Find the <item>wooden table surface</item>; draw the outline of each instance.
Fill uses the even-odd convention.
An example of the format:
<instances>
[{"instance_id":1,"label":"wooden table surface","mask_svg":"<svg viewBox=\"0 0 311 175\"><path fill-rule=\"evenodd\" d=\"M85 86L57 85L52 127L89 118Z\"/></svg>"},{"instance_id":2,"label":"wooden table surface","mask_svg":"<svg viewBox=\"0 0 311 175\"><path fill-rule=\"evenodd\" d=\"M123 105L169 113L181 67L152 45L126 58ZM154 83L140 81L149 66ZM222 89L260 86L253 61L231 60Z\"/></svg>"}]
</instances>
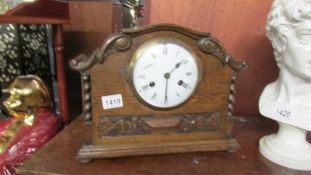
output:
<instances>
[{"instance_id":1,"label":"wooden table surface","mask_svg":"<svg viewBox=\"0 0 311 175\"><path fill-rule=\"evenodd\" d=\"M152 175L199 175L203 174L216 175L236 175L281 175L285 174L296 175L310 175L311 171L296 171L279 166L271 162L260 155L258 151L258 142L259 138L277 130L276 124L272 121L261 117L234 117L235 127L234 136L243 148L234 153L230 153L223 151L214 152L196 153L166 155L146 156L106 159L95 160L89 163L83 164L75 159L75 155L85 136L90 133L90 127L84 124L82 117L79 117L35 154L26 161L17 171L21 174L36 174L43 175L47 174L60 175L70 174L75 175L128 175L137 174L141 175L145 174Z\"/></svg>"}]
</instances>

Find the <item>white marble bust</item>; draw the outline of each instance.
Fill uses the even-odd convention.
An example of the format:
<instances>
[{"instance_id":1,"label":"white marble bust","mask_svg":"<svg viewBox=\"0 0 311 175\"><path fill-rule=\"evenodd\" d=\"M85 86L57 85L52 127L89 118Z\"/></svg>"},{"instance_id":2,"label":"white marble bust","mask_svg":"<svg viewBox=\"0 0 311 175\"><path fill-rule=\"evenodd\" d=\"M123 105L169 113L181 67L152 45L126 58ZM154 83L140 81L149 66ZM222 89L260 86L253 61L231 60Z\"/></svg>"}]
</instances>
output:
<instances>
[{"instance_id":1,"label":"white marble bust","mask_svg":"<svg viewBox=\"0 0 311 175\"><path fill-rule=\"evenodd\" d=\"M306 141L306 137L307 131L311 131L311 0L274 0L272 7L268 16L267 24L266 28L268 37L271 41L273 46L275 59L279 68L279 75L277 80L267 85L264 90L259 100L259 110L262 115L277 121L279 125L279 129L277 133L266 136L260 139L259 146L260 153L270 160L280 165L294 169L305 170L311 170L311 147L310 143Z\"/></svg>"}]
</instances>

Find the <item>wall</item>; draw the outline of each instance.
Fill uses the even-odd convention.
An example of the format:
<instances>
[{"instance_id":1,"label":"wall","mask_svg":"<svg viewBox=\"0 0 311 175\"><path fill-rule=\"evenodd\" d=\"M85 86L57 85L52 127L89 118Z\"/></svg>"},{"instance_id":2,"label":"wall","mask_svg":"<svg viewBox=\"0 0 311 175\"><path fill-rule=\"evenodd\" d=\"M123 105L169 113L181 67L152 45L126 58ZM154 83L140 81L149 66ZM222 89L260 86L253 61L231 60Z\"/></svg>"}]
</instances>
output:
<instances>
[{"instance_id":1,"label":"wall","mask_svg":"<svg viewBox=\"0 0 311 175\"><path fill-rule=\"evenodd\" d=\"M69 66L69 61L79 54L84 54L89 55L98 47L100 47L103 42L108 35L112 33L112 5L111 3L96 1L73 1L69 2L70 24L64 26L64 50L65 66L67 81L69 104L71 119L73 119L82 113L81 89L80 78L80 73L72 70Z\"/></svg>"},{"instance_id":2,"label":"wall","mask_svg":"<svg viewBox=\"0 0 311 175\"><path fill-rule=\"evenodd\" d=\"M236 102L235 107L235 115L254 116L259 115L257 105L259 96L264 86L275 79L277 75L277 69L273 57L271 44L267 39L265 35L265 29L266 17L271 6L272 0L147 0L150 5L150 24L161 23L171 23L183 25L200 31L209 32L215 37L221 40L227 50L235 59L248 62L249 68L240 74L237 86Z\"/></svg>"}]
</instances>

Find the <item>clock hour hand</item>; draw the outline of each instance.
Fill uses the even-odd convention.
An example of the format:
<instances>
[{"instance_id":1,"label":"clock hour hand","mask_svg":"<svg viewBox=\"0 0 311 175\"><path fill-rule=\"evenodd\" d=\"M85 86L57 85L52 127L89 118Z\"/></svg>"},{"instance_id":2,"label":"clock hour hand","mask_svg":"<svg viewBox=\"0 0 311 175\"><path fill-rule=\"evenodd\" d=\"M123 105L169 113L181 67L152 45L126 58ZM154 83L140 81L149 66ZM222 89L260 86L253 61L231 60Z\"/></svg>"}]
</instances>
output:
<instances>
[{"instance_id":1,"label":"clock hour hand","mask_svg":"<svg viewBox=\"0 0 311 175\"><path fill-rule=\"evenodd\" d=\"M183 61L178 62L173 69L169 72L170 74L175 70L180 67L181 63L185 60L181 60Z\"/></svg>"}]
</instances>

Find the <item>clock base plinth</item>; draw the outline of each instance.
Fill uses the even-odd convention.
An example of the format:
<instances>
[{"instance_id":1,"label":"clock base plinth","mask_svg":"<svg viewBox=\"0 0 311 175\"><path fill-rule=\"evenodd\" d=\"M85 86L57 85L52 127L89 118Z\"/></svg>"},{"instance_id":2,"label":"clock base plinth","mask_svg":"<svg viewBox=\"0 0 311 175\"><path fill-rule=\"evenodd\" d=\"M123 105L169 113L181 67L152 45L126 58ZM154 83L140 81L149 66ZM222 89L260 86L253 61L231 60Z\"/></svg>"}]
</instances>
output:
<instances>
[{"instance_id":1,"label":"clock base plinth","mask_svg":"<svg viewBox=\"0 0 311 175\"><path fill-rule=\"evenodd\" d=\"M220 139L193 141L194 140L188 141L171 142L159 143L151 143L129 144L123 144L97 145L85 144L79 149L76 157L80 162L85 163L90 161L93 159L103 158L124 157L130 156L149 155L163 154L178 153L194 152L211 151L216 151L225 150L231 153L235 151L241 147L235 139L231 138L232 139Z\"/></svg>"}]
</instances>

